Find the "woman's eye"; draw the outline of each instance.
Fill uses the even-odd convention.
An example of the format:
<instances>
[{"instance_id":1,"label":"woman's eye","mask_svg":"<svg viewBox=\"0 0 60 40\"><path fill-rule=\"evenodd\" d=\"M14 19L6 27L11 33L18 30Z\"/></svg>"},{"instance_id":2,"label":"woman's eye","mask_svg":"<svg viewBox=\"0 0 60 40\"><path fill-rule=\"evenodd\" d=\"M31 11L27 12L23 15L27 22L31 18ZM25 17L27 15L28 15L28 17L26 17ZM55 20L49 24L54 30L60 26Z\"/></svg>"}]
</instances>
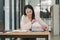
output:
<instances>
[{"instance_id":1,"label":"woman's eye","mask_svg":"<svg viewBox=\"0 0 60 40\"><path fill-rule=\"evenodd\" d=\"M27 12L30 13L31 13L31 11Z\"/></svg>"},{"instance_id":2,"label":"woman's eye","mask_svg":"<svg viewBox=\"0 0 60 40\"><path fill-rule=\"evenodd\" d=\"M31 14L31 11L30 12Z\"/></svg>"},{"instance_id":3,"label":"woman's eye","mask_svg":"<svg viewBox=\"0 0 60 40\"><path fill-rule=\"evenodd\" d=\"M31 13L31 11L30 11L26 13Z\"/></svg>"}]
</instances>

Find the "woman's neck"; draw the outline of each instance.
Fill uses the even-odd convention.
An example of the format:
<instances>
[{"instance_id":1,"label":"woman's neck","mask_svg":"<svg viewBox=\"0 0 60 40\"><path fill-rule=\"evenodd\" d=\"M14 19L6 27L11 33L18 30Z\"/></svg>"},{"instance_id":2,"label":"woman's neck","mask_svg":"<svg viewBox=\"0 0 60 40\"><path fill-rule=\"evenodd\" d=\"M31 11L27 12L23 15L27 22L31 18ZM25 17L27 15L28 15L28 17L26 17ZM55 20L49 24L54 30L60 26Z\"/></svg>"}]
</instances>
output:
<instances>
[{"instance_id":1,"label":"woman's neck","mask_svg":"<svg viewBox=\"0 0 60 40\"><path fill-rule=\"evenodd\" d=\"M32 17L28 17L28 18L31 22L32 18Z\"/></svg>"}]
</instances>

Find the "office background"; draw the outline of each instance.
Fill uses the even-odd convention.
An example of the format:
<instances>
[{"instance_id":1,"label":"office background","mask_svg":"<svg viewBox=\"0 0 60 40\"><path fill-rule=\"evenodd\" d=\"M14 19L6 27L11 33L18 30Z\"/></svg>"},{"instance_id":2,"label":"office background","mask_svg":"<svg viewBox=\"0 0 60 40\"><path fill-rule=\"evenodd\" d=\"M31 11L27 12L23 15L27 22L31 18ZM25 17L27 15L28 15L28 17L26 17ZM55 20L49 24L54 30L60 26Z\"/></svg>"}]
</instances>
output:
<instances>
[{"instance_id":1,"label":"office background","mask_svg":"<svg viewBox=\"0 0 60 40\"><path fill-rule=\"evenodd\" d=\"M60 34L60 0L0 0L0 31L4 31L5 30L6 31L19 29L20 27L20 23L21 17L23 13L24 9L23 11L25 5L29 4L32 5L35 11L35 15L38 17L42 17L39 15L41 14L40 11L45 11L44 12L46 11L42 9L44 9L48 8L48 9L51 13L51 17L47 18L42 18L44 22L46 22L47 23L49 27L49 31L51 31L53 35L53 36L58 35ZM38 9L39 11L37 11ZM44 2L45 2L45 3L44 4Z\"/></svg>"}]
</instances>

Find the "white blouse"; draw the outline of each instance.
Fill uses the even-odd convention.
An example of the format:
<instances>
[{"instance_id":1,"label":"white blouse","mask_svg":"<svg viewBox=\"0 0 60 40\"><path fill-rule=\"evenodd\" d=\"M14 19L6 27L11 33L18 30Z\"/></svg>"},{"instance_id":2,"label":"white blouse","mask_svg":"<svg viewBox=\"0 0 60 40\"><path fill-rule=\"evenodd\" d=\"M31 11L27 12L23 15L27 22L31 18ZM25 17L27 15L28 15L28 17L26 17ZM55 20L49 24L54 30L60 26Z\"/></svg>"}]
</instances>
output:
<instances>
[{"instance_id":1,"label":"white blouse","mask_svg":"<svg viewBox=\"0 0 60 40\"><path fill-rule=\"evenodd\" d=\"M21 29L23 30L27 30L31 29L31 25L32 25L30 20L29 20L27 16L23 15L21 19ZM42 26L43 27L48 27L48 25L47 24L43 22L41 18L35 17L35 18Z\"/></svg>"}]
</instances>

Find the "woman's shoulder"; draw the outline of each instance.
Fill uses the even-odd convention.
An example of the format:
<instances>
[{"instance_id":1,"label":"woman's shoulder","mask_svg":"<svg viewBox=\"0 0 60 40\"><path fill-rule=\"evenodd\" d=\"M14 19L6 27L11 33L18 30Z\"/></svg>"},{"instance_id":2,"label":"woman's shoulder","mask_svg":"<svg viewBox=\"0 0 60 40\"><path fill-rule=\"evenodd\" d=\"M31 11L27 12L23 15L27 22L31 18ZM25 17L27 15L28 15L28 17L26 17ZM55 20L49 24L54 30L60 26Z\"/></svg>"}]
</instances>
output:
<instances>
[{"instance_id":1,"label":"woman's shoulder","mask_svg":"<svg viewBox=\"0 0 60 40\"><path fill-rule=\"evenodd\" d=\"M27 17L24 15L23 15L21 16L21 20L23 20Z\"/></svg>"},{"instance_id":2,"label":"woman's shoulder","mask_svg":"<svg viewBox=\"0 0 60 40\"><path fill-rule=\"evenodd\" d=\"M27 16L23 15L22 14L22 18L25 18Z\"/></svg>"}]
</instances>

